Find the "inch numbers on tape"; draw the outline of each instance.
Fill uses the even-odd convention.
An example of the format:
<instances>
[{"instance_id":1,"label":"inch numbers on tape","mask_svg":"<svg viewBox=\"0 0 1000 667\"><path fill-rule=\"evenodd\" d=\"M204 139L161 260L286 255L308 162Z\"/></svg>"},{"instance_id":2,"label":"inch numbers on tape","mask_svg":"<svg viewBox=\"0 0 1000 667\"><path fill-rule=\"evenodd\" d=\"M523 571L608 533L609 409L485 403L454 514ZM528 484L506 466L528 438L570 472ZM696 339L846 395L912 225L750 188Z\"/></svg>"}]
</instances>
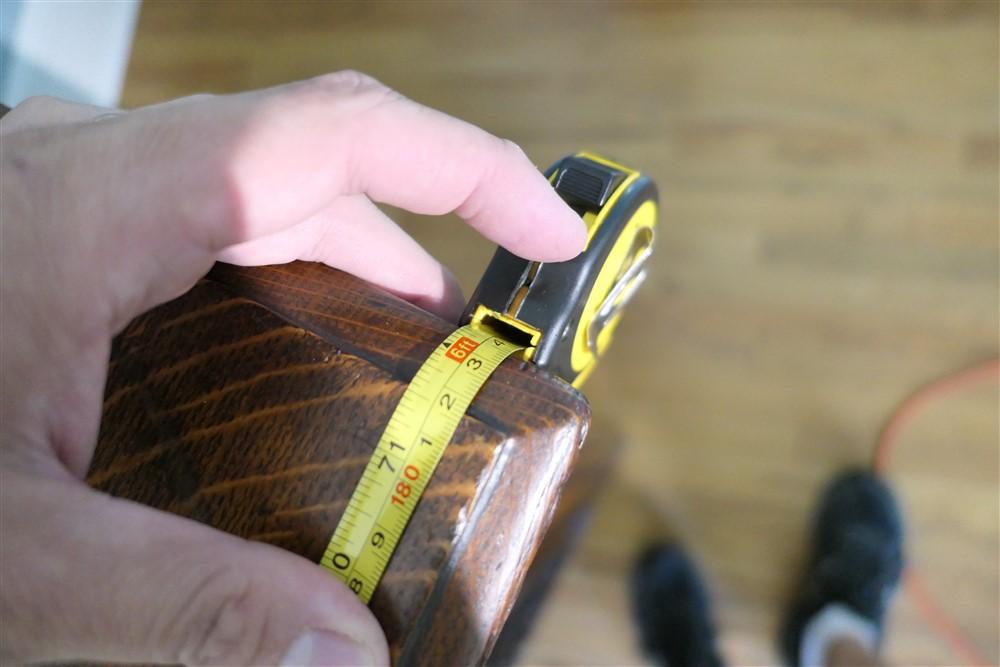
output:
<instances>
[{"instance_id":1,"label":"inch numbers on tape","mask_svg":"<svg viewBox=\"0 0 1000 667\"><path fill-rule=\"evenodd\" d=\"M462 417L481 386L502 361L523 348L485 329L469 325L457 329L426 360L404 392L363 473L321 561L322 565L343 581L364 602L369 602L414 509Z\"/></svg>"}]
</instances>

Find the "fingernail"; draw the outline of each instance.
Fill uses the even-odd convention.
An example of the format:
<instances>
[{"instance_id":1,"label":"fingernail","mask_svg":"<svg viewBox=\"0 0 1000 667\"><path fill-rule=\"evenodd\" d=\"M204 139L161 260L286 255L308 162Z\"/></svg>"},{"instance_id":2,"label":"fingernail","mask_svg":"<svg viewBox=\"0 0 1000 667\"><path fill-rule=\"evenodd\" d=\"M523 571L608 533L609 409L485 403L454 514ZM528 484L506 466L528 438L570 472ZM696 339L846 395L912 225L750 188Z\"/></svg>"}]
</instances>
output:
<instances>
[{"instance_id":1,"label":"fingernail","mask_svg":"<svg viewBox=\"0 0 1000 667\"><path fill-rule=\"evenodd\" d=\"M345 636L336 633L318 630L310 630L297 638L291 645L281 662L282 667L359 667L372 664L373 660L366 648Z\"/></svg>"}]
</instances>

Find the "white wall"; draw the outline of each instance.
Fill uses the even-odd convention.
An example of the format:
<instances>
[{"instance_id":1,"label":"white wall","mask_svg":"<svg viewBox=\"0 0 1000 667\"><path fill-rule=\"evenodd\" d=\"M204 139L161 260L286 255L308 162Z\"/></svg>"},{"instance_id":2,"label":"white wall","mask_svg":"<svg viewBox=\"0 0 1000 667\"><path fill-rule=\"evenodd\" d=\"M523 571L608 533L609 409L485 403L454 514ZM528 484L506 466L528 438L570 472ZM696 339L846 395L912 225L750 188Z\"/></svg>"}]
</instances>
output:
<instances>
[{"instance_id":1,"label":"white wall","mask_svg":"<svg viewBox=\"0 0 1000 667\"><path fill-rule=\"evenodd\" d=\"M141 0L0 0L0 101L10 107L33 95L44 94L102 106L116 106L119 102Z\"/></svg>"}]
</instances>

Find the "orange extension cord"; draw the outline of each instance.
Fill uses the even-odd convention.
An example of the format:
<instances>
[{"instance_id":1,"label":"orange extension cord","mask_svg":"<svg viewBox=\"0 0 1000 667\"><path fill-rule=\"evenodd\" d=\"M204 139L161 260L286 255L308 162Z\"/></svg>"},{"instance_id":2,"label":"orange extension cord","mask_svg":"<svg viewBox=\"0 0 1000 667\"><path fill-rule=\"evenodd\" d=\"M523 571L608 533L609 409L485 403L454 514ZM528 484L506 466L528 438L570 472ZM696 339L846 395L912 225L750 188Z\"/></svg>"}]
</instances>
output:
<instances>
[{"instance_id":1,"label":"orange extension cord","mask_svg":"<svg viewBox=\"0 0 1000 667\"><path fill-rule=\"evenodd\" d=\"M936 399L985 381L1000 379L1000 359L995 359L934 381L918 389L899 404L883 428L874 449L872 464L876 473L884 477L892 453L900 434L918 412L929 403ZM977 667L987 667L990 663L977 649L931 595L915 567L909 566L904 576L904 586L927 623L966 662Z\"/></svg>"}]
</instances>

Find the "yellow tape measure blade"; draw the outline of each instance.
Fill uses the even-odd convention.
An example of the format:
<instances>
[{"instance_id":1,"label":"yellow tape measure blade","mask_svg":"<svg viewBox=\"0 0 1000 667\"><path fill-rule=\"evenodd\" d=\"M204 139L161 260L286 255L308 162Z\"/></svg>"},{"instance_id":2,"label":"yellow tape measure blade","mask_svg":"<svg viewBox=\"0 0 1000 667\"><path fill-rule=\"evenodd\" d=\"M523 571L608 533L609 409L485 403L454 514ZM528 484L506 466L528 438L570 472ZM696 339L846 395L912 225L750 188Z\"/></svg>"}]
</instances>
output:
<instances>
[{"instance_id":1,"label":"yellow tape measure blade","mask_svg":"<svg viewBox=\"0 0 1000 667\"><path fill-rule=\"evenodd\" d=\"M455 331L428 357L404 392L370 459L321 560L321 565L343 581L365 603L369 602L417 504L463 415L483 384L504 359L523 349L484 328L465 326Z\"/></svg>"}]
</instances>

